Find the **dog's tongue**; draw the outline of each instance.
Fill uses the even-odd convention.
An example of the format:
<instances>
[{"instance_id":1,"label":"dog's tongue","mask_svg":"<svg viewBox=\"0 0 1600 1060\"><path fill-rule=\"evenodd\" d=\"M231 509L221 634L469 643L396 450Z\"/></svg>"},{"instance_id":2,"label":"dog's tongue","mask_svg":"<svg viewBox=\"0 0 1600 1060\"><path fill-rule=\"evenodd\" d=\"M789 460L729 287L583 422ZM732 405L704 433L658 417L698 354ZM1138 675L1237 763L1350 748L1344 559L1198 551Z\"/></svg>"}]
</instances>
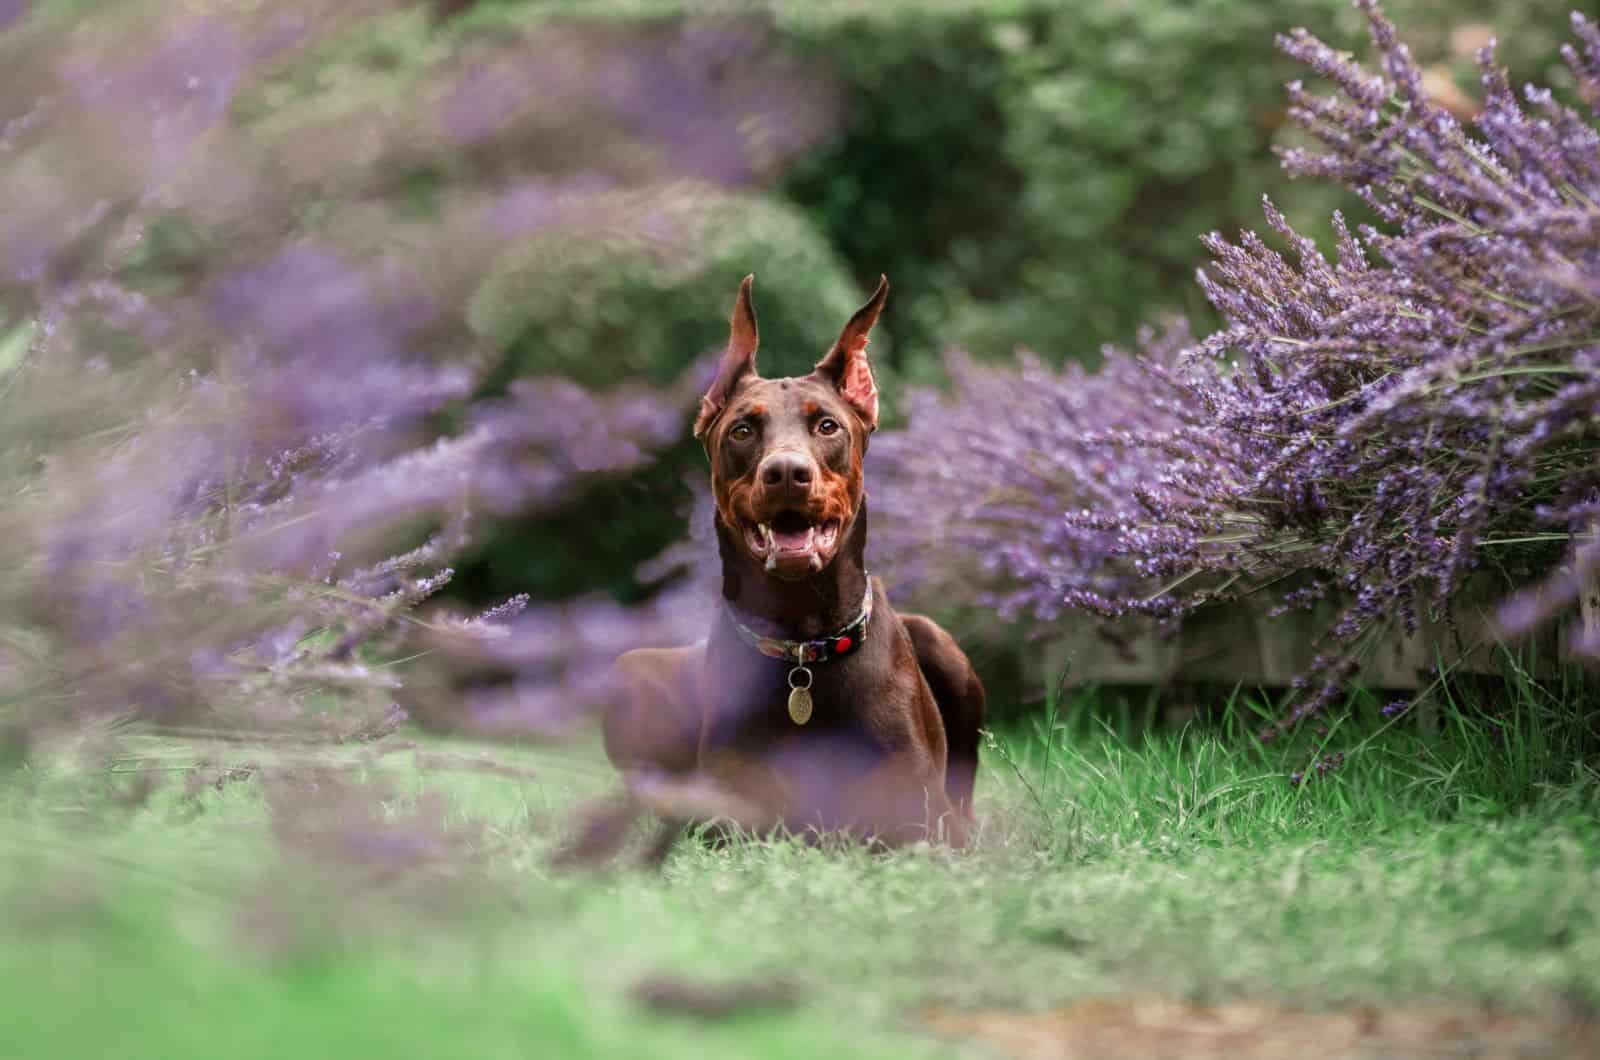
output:
<instances>
[{"instance_id":1,"label":"dog's tongue","mask_svg":"<svg viewBox=\"0 0 1600 1060\"><path fill-rule=\"evenodd\" d=\"M774 525L772 532L772 537L777 550L785 552L804 551L810 547L813 532L813 528L809 526L798 529L780 529Z\"/></svg>"}]
</instances>

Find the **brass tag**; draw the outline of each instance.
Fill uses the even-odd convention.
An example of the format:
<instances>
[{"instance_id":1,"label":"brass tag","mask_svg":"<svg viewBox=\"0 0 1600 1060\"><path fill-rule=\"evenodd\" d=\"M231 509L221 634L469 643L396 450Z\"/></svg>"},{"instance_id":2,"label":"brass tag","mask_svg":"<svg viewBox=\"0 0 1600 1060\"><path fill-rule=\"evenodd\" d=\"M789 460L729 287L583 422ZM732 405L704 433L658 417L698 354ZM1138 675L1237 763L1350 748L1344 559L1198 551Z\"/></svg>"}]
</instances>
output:
<instances>
[{"instance_id":1,"label":"brass tag","mask_svg":"<svg viewBox=\"0 0 1600 1060\"><path fill-rule=\"evenodd\" d=\"M788 699L788 713L794 723L803 726L810 720L813 710L813 702L811 694L808 688L796 687L791 689Z\"/></svg>"}]
</instances>

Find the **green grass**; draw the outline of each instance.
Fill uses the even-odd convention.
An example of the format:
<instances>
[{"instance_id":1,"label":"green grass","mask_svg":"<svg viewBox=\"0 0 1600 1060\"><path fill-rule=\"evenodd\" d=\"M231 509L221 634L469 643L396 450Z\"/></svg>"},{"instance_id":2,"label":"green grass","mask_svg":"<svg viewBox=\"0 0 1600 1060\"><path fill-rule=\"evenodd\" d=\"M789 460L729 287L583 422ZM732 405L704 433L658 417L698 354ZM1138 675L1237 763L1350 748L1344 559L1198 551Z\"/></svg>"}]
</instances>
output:
<instances>
[{"instance_id":1,"label":"green grass","mask_svg":"<svg viewBox=\"0 0 1600 1060\"><path fill-rule=\"evenodd\" d=\"M0 1013L8 1057L547 1056L949 1055L974 1048L930 1036L919 1015L930 1007L1044 1010L1088 998L1157 996L1206 1003L1247 1000L1307 1009L1425 1004L1533 1013L1600 1001L1600 790L1590 734L1566 691L1521 682L1494 718L1441 697L1438 725L1386 720L1360 702L1347 722L1279 744L1255 744L1242 699L1211 726L1155 733L1083 696L993 741L982 772L983 828L969 853L920 848L888 855L778 843L680 844L659 873L558 874L546 862L576 800L605 791L610 775L593 750L485 749L427 743L407 749L243 747L135 736L120 768L260 766L249 778L186 792L182 773L139 805L119 808L113 798L139 776L37 766L0 789ZM633 1000L637 983L664 977L709 987L770 982L796 1003L710 1018L658 1012ZM1296 787L1285 775L1337 750L1344 765ZM484 772L483 761L517 767L516 776Z\"/></svg>"}]
</instances>

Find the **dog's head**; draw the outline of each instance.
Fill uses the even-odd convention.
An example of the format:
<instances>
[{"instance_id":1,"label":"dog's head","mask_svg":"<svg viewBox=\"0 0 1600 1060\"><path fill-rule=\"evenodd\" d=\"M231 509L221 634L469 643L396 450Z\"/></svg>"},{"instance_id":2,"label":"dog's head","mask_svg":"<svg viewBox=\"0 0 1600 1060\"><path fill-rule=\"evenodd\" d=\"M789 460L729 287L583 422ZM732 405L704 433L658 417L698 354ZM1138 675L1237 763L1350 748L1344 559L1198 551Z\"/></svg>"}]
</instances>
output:
<instances>
[{"instance_id":1,"label":"dog's head","mask_svg":"<svg viewBox=\"0 0 1600 1060\"><path fill-rule=\"evenodd\" d=\"M753 276L743 281L732 317L730 338L715 380L703 398L693 434L704 442L711 465L713 491L719 516L726 530L757 565L783 579L799 579L824 569L834 559L841 541L860 509L864 492L863 462L868 436L878 425L878 391L865 353L869 335L887 298L888 284L882 277L874 294L847 322L835 344L807 376L776 379L760 378L754 365L759 334L751 298Z\"/></svg>"}]
</instances>

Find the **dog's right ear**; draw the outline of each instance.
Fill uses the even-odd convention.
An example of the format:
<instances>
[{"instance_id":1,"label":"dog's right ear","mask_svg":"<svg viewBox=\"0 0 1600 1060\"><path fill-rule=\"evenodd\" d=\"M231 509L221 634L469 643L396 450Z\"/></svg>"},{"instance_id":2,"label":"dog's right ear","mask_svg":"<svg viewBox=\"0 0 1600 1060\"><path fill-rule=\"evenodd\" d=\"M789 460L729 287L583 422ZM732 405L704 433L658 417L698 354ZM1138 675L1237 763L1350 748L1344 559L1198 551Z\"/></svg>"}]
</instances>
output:
<instances>
[{"instance_id":1,"label":"dog's right ear","mask_svg":"<svg viewBox=\"0 0 1600 1060\"><path fill-rule=\"evenodd\" d=\"M702 399L700 410L693 429L694 438L701 438L723 409L742 379L755 373L755 356L759 342L758 328L751 298L754 277L752 273L742 281L731 320L730 337L714 380Z\"/></svg>"}]
</instances>

